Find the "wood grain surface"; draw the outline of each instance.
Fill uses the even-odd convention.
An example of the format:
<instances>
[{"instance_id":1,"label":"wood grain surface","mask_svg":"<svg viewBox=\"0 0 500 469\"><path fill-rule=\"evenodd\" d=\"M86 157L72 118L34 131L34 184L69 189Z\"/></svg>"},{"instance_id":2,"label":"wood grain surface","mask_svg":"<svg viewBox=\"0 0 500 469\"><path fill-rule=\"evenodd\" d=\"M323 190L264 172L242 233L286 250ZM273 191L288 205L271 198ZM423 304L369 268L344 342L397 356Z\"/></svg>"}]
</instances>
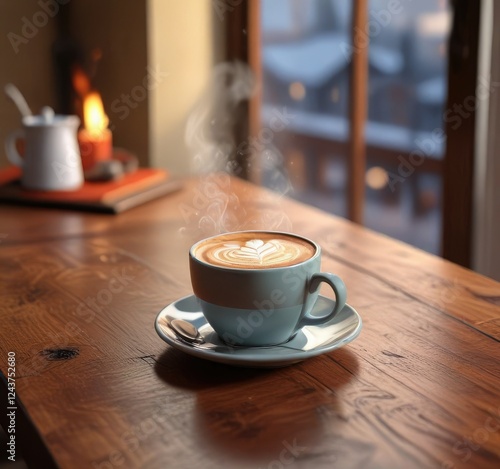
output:
<instances>
[{"instance_id":1,"label":"wood grain surface","mask_svg":"<svg viewBox=\"0 0 500 469\"><path fill-rule=\"evenodd\" d=\"M31 467L94 468L280 468L499 468L500 460L500 286L497 282L331 215L278 196L244 182L221 175L187 181L184 190L117 216L12 207L0 207L0 371L6 375L8 351L16 353L16 390L19 403L17 445ZM323 270L339 274L348 286L348 302L361 314L365 326L359 338L346 347L290 367L270 371L228 367L187 356L163 343L154 330L155 315L168 303L191 292L187 253L191 243L214 233L239 229L268 229L294 231L318 241L323 248ZM5 426L6 380L0 380L0 422Z\"/></svg>"}]
</instances>

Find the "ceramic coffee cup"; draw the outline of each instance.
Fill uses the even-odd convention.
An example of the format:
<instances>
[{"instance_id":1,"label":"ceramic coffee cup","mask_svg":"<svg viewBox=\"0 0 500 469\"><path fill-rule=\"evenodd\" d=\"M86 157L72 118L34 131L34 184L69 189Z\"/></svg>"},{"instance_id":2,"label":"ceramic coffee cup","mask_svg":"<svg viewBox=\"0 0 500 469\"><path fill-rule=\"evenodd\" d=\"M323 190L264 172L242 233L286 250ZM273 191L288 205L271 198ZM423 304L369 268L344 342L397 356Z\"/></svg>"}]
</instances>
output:
<instances>
[{"instance_id":1,"label":"ceramic coffee cup","mask_svg":"<svg viewBox=\"0 0 500 469\"><path fill-rule=\"evenodd\" d=\"M191 247L189 255L191 280L194 293L200 303L204 316L224 342L237 345L256 346L276 345L287 341L301 328L306 325L322 324L328 322L344 307L346 300L346 287L339 277L331 273L320 272L321 247L311 240L294 234L268 231L242 231L219 235L202 240ZM314 317L310 313L317 299L319 286L323 281L334 290L336 300L333 310L323 317Z\"/></svg>"}]
</instances>

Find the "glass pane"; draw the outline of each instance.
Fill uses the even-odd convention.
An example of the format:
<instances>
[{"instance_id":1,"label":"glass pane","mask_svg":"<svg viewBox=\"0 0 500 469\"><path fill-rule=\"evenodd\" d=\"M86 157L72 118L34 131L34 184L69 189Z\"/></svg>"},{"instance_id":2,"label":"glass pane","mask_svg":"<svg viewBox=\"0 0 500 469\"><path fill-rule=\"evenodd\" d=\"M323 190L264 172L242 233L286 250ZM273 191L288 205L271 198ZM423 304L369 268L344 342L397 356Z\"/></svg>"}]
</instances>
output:
<instances>
[{"instance_id":1,"label":"glass pane","mask_svg":"<svg viewBox=\"0 0 500 469\"><path fill-rule=\"evenodd\" d=\"M383 0L370 0L369 5L369 23L357 32L357 47L369 43L368 119L366 125L367 160L365 212L364 221L367 226L435 253L440 251L441 211L441 173L445 139L442 119L446 98L447 45L451 19L448 0L422 0L418 2ZM351 2L343 0L262 0L262 58L263 80L262 127L272 129L285 109L288 117L278 131L274 130L263 154L264 164L263 183L274 189L273 181L279 166L282 176L285 171L293 189L286 185L288 195L342 216L347 214L346 186L349 130L348 117L350 58L357 48L351 45Z\"/></svg>"},{"instance_id":2,"label":"glass pane","mask_svg":"<svg viewBox=\"0 0 500 469\"><path fill-rule=\"evenodd\" d=\"M366 128L367 158L365 211L364 221L366 226L434 253L440 253L441 221L442 164L444 156L444 127L442 118L447 94L447 46L451 20L448 2L435 0L395 3L388 0L371 0L369 4L371 29L369 57L369 110Z\"/></svg>"},{"instance_id":3,"label":"glass pane","mask_svg":"<svg viewBox=\"0 0 500 469\"><path fill-rule=\"evenodd\" d=\"M271 128L285 108L289 116L280 132L275 131L264 166L263 183L274 189L272 179L276 177L276 163L285 170L290 183L288 195L340 215L346 215L346 162L348 135L349 56L347 52L350 47L351 2L327 0L262 0L262 53L263 85L262 126ZM275 165L268 163L275 160Z\"/></svg>"}]
</instances>

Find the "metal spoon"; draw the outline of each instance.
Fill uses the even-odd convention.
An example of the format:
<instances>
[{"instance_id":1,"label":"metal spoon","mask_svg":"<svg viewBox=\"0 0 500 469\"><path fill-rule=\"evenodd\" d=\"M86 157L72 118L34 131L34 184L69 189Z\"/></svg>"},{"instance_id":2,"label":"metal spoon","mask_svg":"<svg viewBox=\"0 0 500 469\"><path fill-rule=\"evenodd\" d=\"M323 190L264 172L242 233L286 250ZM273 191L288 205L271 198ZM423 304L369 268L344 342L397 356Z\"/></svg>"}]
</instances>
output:
<instances>
[{"instance_id":1,"label":"metal spoon","mask_svg":"<svg viewBox=\"0 0 500 469\"><path fill-rule=\"evenodd\" d=\"M229 353L233 351L230 346L212 344L208 343L200 336L198 337L199 333L197 329L193 326L197 333L196 338L193 330L187 333L185 332L188 328L179 326L180 323L186 323L186 321L180 320L170 320L164 317L159 319L158 324L163 333L173 340L179 340L195 348L198 348L206 350L210 350L218 352ZM173 328L172 321L178 321L177 326L177 330Z\"/></svg>"},{"instance_id":2,"label":"metal spoon","mask_svg":"<svg viewBox=\"0 0 500 469\"><path fill-rule=\"evenodd\" d=\"M176 334L178 338L194 346L210 349L225 352L231 352L237 349L253 349L256 347L252 347L234 344L230 345L219 345L207 343L193 324L187 321L180 319L174 319L170 320L164 317L159 320L160 327L170 336L172 335L172 331ZM283 344L273 346L258 346L257 349L267 349L279 347L297 351L306 351L302 348L291 347Z\"/></svg>"},{"instance_id":3,"label":"metal spoon","mask_svg":"<svg viewBox=\"0 0 500 469\"><path fill-rule=\"evenodd\" d=\"M195 326L187 321L180 319L173 319L170 323L170 325L178 335L179 334L183 338L189 342L196 343L204 343L205 341Z\"/></svg>"},{"instance_id":4,"label":"metal spoon","mask_svg":"<svg viewBox=\"0 0 500 469\"><path fill-rule=\"evenodd\" d=\"M12 100L20 112L23 117L32 115L32 112L24 97L17 87L13 83L9 83L5 85L4 90L5 94Z\"/></svg>"}]
</instances>

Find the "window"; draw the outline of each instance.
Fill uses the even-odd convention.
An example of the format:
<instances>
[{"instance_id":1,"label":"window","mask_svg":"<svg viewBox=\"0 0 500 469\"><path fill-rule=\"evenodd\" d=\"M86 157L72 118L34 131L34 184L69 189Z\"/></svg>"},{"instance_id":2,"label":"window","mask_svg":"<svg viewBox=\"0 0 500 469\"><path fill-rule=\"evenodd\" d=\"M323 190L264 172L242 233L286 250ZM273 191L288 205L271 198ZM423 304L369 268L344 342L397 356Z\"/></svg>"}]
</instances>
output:
<instances>
[{"instance_id":1,"label":"window","mask_svg":"<svg viewBox=\"0 0 500 469\"><path fill-rule=\"evenodd\" d=\"M447 96L447 47L451 24L451 12L447 1L433 0L410 1L370 0L368 22L355 30L353 44L352 23L352 2L342 0L261 0L260 9L262 92L260 119L263 128L271 127L276 115L286 109L287 117L282 128L274 132L263 167L262 182L273 189L273 174L278 170L287 172L293 189L288 195L336 214L347 217L350 125L350 79L352 58L359 48L368 47L368 79L367 84L368 110L365 128L366 155L364 225L434 253L440 253L442 217L442 176L445 145L445 128L443 120Z\"/></svg>"}]
</instances>

